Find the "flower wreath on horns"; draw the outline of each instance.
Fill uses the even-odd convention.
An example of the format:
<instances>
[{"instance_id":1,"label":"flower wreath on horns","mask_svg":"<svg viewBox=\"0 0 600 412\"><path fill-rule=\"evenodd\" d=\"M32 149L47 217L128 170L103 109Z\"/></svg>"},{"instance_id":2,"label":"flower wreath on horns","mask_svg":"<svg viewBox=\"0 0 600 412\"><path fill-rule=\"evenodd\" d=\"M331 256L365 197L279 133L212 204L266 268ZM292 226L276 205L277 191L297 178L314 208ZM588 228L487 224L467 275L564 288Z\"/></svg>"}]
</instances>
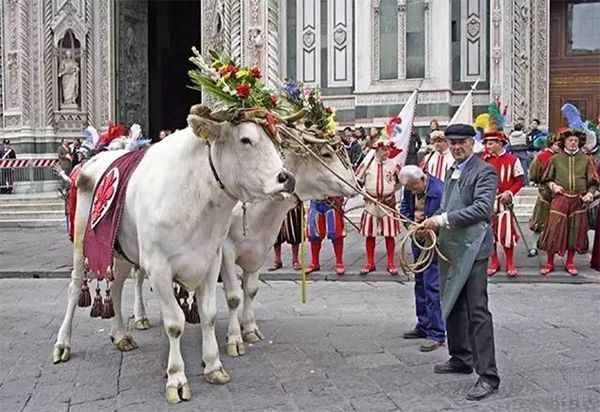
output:
<instances>
[{"instance_id":1,"label":"flower wreath on horns","mask_svg":"<svg viewBox=\"0 0 600 412\"><path fill-rule=\"evenodd\" d=\"M193 109L203 116L218 121L229 121L235 123L246 121L251 121L261 125L264 129L277 143L282 143L277 128L277 123L287 123L293 121L304 113L287 116L282 116L277 112L281 110L279 95L273 92L260 80L262 76L259 68L240 66L231 57L209 50L210 62L206 61L197 49L192 47L193 56L189 59L197 68L189 71L188 74L193 84L190 88L204 92L211 96L218 107L215 112L203 105Z\"/></svg>"}]
</instances>

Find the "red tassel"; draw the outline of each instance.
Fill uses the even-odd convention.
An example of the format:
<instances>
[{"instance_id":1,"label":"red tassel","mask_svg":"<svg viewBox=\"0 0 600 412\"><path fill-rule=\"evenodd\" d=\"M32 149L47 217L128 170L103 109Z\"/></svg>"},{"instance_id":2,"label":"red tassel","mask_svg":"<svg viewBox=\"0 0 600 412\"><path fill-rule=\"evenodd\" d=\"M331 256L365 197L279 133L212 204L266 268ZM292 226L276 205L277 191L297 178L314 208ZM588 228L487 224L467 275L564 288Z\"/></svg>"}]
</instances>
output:
<instances>
[{"instance_id":1,"label":"red tassel","mask_svg":"<svg viewBox=\"0 0 600 412\"><path fill-rule=\"evenodd\" d=\"M186 317L186 321L191 324L196 324L200 323L200 319L197 302L195 295L191 306L191 307L188 312L188 316Z\"/></svg>"},{"instance_id":2,"label":"red tassel","mask_svg":"<svg viewBox=\"0 0 600 412\"><path fill-rule=\"evenodd\" d=\"M88 285L87 284L87 279L85 279L83 285L82 285L79 297L78 304L79 307L89 307L91 304L91 297Z\"/></svg>"},{"instance_id":3,"label":"red tassel","mask_svg":"<svg viewBox=\"0 0 600 412\"><path fill-rule=\"evenodd\" d=\"M95 295L92 307L91 306L90 316L94 318L96 317L100 317L101 316L103 311L103 307L102 298L100 294L101 289L97 286L95 290L96 291L96 295Z\"/></svg>"},{"instance_id":4,"label":"red tassel","mask_svg":"<svg viewBox=\"0 0 600 412\"><path fill-rule=\"evenodd\" d=\"M110 289L107 289L105 293L106 293L106 297L104 298L104 302L102 314L101 318L106 319L114 317L115 313L114 311L112 299L110 295Z\"/></svg>"}]
</instances>

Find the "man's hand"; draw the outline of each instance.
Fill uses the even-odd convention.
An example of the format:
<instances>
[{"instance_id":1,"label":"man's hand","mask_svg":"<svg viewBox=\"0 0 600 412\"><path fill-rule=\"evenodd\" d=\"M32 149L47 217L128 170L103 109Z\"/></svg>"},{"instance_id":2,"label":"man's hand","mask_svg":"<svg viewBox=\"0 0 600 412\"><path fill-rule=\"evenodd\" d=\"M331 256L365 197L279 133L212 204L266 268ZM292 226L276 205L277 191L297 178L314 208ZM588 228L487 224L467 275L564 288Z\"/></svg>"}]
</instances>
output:
<instances>
[{"instance_id":1,"label":"man's hand","mask_svg":"<svg viewBox=\"0 0 600 412\"><path fill-rule=\"evenodd\" d=\"M590 193L586 193L582 198L583 203L587 203L585 204L592 202L593 199L593 195Z\"/></svg>"},{"instance_id":2,"label":"man's hand","mask_svg":"<svg viewBox=\"0 0 600 412\"><path fill-rule=\"evenodd\" d=\"M58 175L60 176L60 174L64 172L64 171L61 166L57 163L55 163L52 167L53 171Z\"/></svg>"},{"instance_id":3,"label":"man's hand","mask_svg":"<svg viewBox=\"0 0 600 412\"><path fill-rule=\"evenodd\" d=\"M422 226L426 229L429 229L437 232L440 228L440 224L439 220L435 217L431 217L422 222Z\"/></svg>"},{"instance_id":4,"label":"man's hand","mask_svg":"<svg viewBox=\"0 0 600 412\"><path fill-rule=\"evenodd\" d=\"M509 191L504 191L500 196L499 200L503 205L507 206L511 204L512 202L512 193Z\"/></svg>"},{"instance_id":5,"label":"man's hand","mask_svg":"<svg viewBox=\"0 0 600 412\"><path fill-rule=\"evenodd\" d=\"M559 185L554 183L551 188L552 192L555 194L563 194L564 192L564 191L563 187Z\"/></svg>"}]
</instances>

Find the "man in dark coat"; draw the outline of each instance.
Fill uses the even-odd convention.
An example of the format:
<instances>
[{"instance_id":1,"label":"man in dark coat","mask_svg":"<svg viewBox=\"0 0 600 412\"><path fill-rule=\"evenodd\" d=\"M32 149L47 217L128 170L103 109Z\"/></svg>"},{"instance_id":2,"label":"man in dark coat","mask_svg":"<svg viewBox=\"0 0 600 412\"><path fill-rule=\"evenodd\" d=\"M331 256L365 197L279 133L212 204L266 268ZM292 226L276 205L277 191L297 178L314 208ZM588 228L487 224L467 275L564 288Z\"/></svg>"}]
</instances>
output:
<instances>
[{"instance_id":1,"label":"man in dark coat","mask_svg":"<svg viewBox=\"0 0 600 412\"><path fill-rule=\"evenodd\" d=\"M425 220L423 224L426 228L439 231L438 241L440 250L451 262L440 259L440 272L442 311L447 327L447 337L450 360L434 367L434 373L456 373L471 374L474 366L479 378L467 394L468 400L480 400L492 394L497 390L500 380L496 366L492 317L488 307L486 267L492 251L493 237L490 225L497 188L497 179L495 169L473 154L475 130L470 125L454 124L444 130L456 163L447 172L440 209L436 215Z\"/></svg>"}]
</instances>

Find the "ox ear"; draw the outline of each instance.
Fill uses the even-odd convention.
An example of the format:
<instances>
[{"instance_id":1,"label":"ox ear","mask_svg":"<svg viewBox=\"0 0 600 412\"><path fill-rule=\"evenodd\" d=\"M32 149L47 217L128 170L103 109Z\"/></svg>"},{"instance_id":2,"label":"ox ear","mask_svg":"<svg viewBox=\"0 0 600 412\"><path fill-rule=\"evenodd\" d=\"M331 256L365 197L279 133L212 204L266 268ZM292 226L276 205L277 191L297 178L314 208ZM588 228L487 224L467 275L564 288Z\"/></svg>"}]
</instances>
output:
<instances>
[{"instance_id":1,"label":"ox ear","mask_svg":"<svg viewBox=\"0 0 600 412\"><path fill-rule=\"evenodd\" d=\"M192 114L189 114L187 120L189 125L193 131L196 136L202 139L207 139L214 140L220 136L221 128L221 124L212 120Z\"/></svg>"}]
</instances>

